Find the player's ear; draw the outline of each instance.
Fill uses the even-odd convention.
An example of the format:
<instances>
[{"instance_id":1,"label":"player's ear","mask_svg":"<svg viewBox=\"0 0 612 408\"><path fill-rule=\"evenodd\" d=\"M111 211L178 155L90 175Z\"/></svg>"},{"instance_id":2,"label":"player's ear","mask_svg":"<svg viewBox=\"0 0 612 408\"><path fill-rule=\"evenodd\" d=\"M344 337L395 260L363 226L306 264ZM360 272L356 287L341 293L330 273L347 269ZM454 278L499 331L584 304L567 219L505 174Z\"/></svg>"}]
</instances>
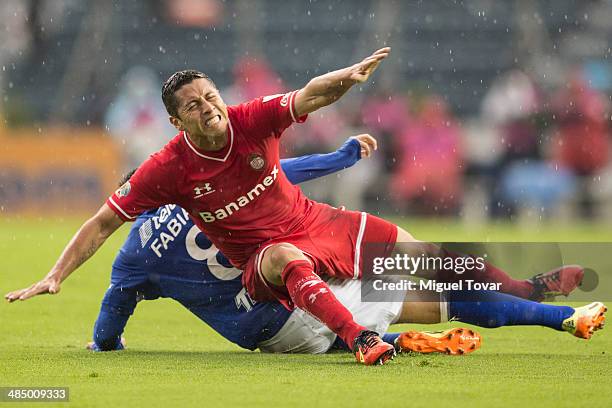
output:
<instances>
[{"instance_id":1,"label":"player's ear","mask_svg":"<svg viewBox=\"0 0 612 408\"><path fill-rule=\"evenodd\" d=\"M174 116L169 116L169 120L170 122L177 130L182 131L184 130L184 128L181 120L178 118Z\"/></svg>"}]
</instances>

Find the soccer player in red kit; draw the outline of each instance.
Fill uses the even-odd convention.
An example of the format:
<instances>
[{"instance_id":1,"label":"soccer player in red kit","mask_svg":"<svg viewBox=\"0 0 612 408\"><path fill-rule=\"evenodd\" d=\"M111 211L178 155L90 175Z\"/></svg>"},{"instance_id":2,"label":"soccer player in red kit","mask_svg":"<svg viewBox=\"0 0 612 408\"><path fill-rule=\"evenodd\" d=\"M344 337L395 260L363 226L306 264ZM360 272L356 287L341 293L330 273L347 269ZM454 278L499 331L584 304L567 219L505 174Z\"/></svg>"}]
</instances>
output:
<instances>
[{"instance_id":1,"label":"soccer player in red kit","mask_svg":"<svg viewBox=\"0 0 612 408\"><path fill-rule=\"evenodd\" d=\"M336 298L319 275L325 275L348 279L360 278L360 251L363 242L383 242L394 248L398 231L394 225L362 213L340 210L310 200L286 178L279 164L279 140L282 133L292 122L303 121L307 114L336 100L354 84L365 81L390 50L384 47L354 66L316 78L301 90L257 99L237 106L226 107L213 82L203 74L195 71L177 72L165 83L162 93L171 121L180 132L165 148L141 165L126 187L109 198L107 203L125 222L134 218L144 210L175 202L188 211L195 222L236 267L244 270L243 284L254 299L260 301L277 299L289 308L298 306L320 319L358 352L362 363L384 362L394 354L393 346L383 342L378 335L355 323L350 313Z\"/></svg>"},{"instance_id":2,"label":"soccer player in red kit","mask_svg":"<svg viewBox=\"0 0 612 408\"><path fill-rule=\"evenodd\" d=\"M299 188L289 183L279 165L279 137L291 123L305 120L307 114L336 101L356 83L364 82L390 52L390 48L382 48L355 65L314 78L302 89L285 94L264 97L236 106L226 106L212 80L201 72L188 70L175 73L163 85L162 96L172 123L180 132L164 148L146 160L128 182L114 193L96 215L84 224L45 279L26 290L7 295L9 300L28 298L37 294L58 292L61 281L93 254L109 235L125 221L133 220L143 211L172 203L178 204L189 212L194 221L237 268L244 269L243 284L255 301L278 300L289 308L298 307L317 317L353 348L358 361L365 364L382 364L394 355L394 347L382 341L378 335L355 323L351 314L335 297L320 276L324 275L345 279L359 279L362 275L363 252L365 243L382 243L388 253L400 242L416 242L410 234L390 223L365 213L341 210L310 200L303 195ZM486 272L491 280L499 282L504 278L518 289L528 289L494 268L488 268ZM375 139L363 144L362 155L368 156L376 146ZM173 239L169 234L166 243Z\"/></svg>"}]
</instances>

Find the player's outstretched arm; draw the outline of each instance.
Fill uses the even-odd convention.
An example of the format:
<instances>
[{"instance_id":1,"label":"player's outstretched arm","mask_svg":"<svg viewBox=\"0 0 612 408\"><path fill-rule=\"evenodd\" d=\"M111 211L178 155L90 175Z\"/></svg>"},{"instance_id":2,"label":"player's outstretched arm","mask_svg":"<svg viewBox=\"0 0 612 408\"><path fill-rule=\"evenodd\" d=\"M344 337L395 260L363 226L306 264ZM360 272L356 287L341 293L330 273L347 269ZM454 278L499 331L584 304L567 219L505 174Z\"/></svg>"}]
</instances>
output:
<instances>
[{"instance_id":1,"label":"player's outstretched arm","mask_svg":"<svg viewBox=\"0 0 612 408\"><path fill-rule=\"evenodd\" d=\"M56 263L44 279L26 288L8 293L4 297L10 302L21 300L25 300L37 295L49 293L54 294L59 292L61 283L76 269L94 254L97 250L105 241L123 222L107 204L104 204L94 216L85 222L67 245Z\"/></svg>"},{"instance_id":2,"label":"player's outstretched arm","mask_svg":"<svg viewBox=\"0 0 612 408\"><path fill-rule=\"evenodd\" d=\"M332 153L307 155L294 158L282 159L281 166L287 177L292 184L297 184L337 172L352 166L360 159L370 157L373 151L377 149L377 144L376 139L366 133L360 135L351 137L338 149Z\"/></svg>"},{"instance_id":3,"label":"player's outstretched arm","mask_svg":"<svg viewBox=\"0 0 612 408\"><path fill-rule=\"evenodd\" d=\"M313 79L302 89L297 94L295 98L295 110L298 117L305 115L330 104L336 101L350 89L354 84L365 82L379 65L381 61L387 57L391 50L389 46L378 50L360 62L346 68L330 72Z\"/></svg>"}]
</instances>

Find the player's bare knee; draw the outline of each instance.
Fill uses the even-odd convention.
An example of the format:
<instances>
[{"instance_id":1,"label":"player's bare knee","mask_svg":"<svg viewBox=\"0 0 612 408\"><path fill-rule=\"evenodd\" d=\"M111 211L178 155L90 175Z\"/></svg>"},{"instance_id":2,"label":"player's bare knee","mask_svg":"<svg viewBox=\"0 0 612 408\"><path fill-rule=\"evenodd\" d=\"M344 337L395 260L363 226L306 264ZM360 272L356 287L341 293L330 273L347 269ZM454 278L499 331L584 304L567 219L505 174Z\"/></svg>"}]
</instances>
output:
<instances>
[{"instance_id":1,"label":"player's bare knee","mask_svg":"<svg viewBox=\"0 0 612 408\"><path fill-rule=\"evenodd\" d=\"M430 256L434 257L440 255L440 250L438 246L434 244L426 242L418 241L414 241L410 242L397 242L393 250L393 255L399 254L402 255L406 254L411 257Z\"/></svg>"},{"instance_id":2,"label":"player's bare knee","mask_svg":"<svg viewBox=\"0 0 612 408\"><path fill-rule=\"evenodd\" d=\"M440 250L438 246L434 244L418 240L409 233L400 227L397 227L397 233L398 233L393 253L394 255L399 254L406 254L413 257L422 256L439 256Z\"/></svg>"},{"instance_id":3,"label":"player's bare knee","mask_svg":"<svg viewBox=\"0 0 612 408\"><path fill-rule=\"evenodd\" d=\"M397 323L440 323L443 319L440 294L429 291L409 291L406 295L400 316Z\"/></svg>"},{"instance_id":4,"label":"player's bare knee","mask_svg":"<svg viewBox=\"0 0 612 408\"><path fill-rule=\"evenodd\" d=\"M296 260L305 260L307 259L303 252L299 249L293 245L288 243L279 243L281 244L276 244L270 247L267 254L272 265L279 267L282 269L290 262Z\"/></svg>"},{"instance_id":5,"label":"player's bare knee","mask_svg":"<svg viewBox=\"0 0 612 408\"><path fill-rule=\"evenodd\" d=\"M396 242L416 242L417 240L409 233L402 228L398 226L397 229L397 235Z\"/></svg>"},{"instance_id":6,"label":"player's bare knee","mask_svg":"<svg viewBox=\"0 0 612 408\"><path fill-rule=\"evenodd\" d=\"M302 251L293 245L288 243L281 243L271 246L264 254L261 266L261 270L266 280L275 285L283 285L281 275L283 270L288 263L295 260L308 260Z\"/></svg>"},{"instance_id":7,"label":"player's bare knee","mask_svg":"<svg viewBox=\"0 0 612 408\"><path fill-rule=\"evenodd\" d=\"M397 254L407 254L411 256L416 256L424 250L423 242L417 240L409 233L403 229L397 226L397 233L398 233L395 246L393 251L394 255Z\"/></svg>"}]
</instances>

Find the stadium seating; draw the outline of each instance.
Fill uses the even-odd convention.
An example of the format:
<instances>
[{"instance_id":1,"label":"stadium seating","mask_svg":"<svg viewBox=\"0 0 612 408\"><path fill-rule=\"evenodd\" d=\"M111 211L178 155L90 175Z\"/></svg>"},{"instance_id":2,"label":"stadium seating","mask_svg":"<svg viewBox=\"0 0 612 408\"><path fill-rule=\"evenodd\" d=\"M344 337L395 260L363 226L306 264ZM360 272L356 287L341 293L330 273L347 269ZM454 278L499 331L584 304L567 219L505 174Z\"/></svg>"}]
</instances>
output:
<instances>
[{"instance_id":1,"label":"stadium seating","mask_svg":"<svg viewBox=\"0 0 612 408\"><path fill-rule=\"evenodd\" d=\"M352 0L337 2L289 2L282 0L259 0L257 20L262 24L246 34L257 37L260 49L289 86L300 86L313 74L335 68L364 55L374 46L382 44L381 33L394 48L399 88L418 85L446 95L457 114L465 116L477 113L482 96L491 79L514 65L514 31L516 24L513 12L516 2L469 1L452 3L431 1L395 2L396 12L391 26L381 30L371 24L378 3L374 1ZM100 123L106 104L114 96L119 78L130 67L136 65L150 65L163 77L182 67L197 67L209 73L222 88L232 83L232 68L241 51L240 40L236 27L238 2L225 2L223 23L216 27L199 29L179 26L164 16L162 2L136 0L115 3L112 9L112 22L103 40L103 52L97 55L96 71L84 94L84 103L78 105L78 111L66 117L75 122ZM95 0L67 3L60 29L46 30L38 48L24 55L9 72L9 79L23 94L19 96L38 120L46 119L57 103L58 87L72 58L73 47ZM576 25L577 2L569 0L538 0L539 17L553 42L565 30Z\"/></svg>"}]
</instances>

